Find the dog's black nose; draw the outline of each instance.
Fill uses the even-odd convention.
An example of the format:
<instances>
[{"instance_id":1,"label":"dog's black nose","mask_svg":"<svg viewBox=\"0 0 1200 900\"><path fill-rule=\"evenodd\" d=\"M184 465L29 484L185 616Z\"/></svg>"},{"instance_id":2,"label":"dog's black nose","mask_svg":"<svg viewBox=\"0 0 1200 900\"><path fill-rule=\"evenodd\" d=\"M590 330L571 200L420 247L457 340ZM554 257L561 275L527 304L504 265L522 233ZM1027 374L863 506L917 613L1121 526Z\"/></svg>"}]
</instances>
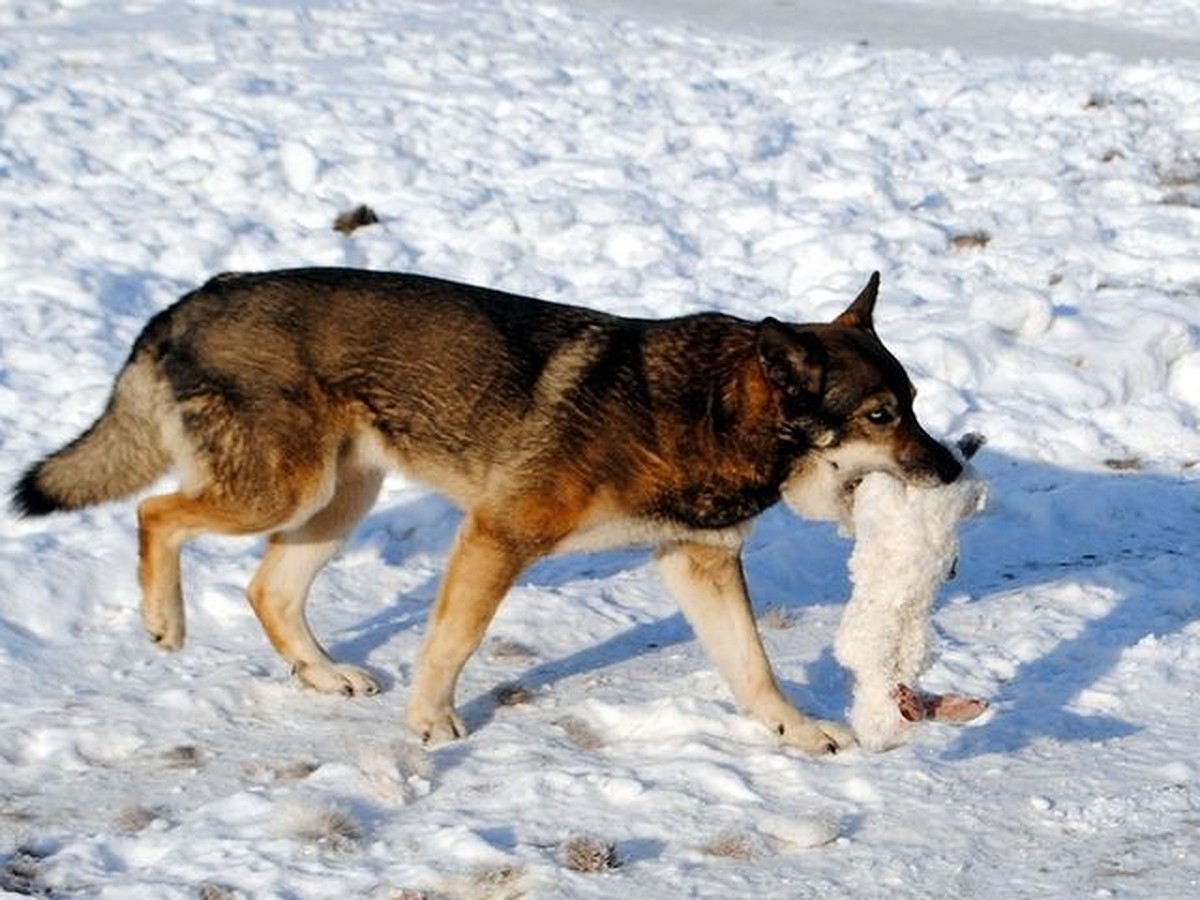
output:
<instances>
[{"instance_id":1,"label":"dog's black nose","mask_svg":"<svg viewBox=\"0 0 1200 900\"><path fill-rule=\"evenodd\" d=\"M937 473L941 481L945 484L953 483L961 474L963 470L963 466L960 462L947 452L945 462L938 461Z\"/></svg>"},{"instance_id":2,"label":"dog's black nose","mask_svg":"<svg viewBox=\"0 0 1200 900\"><path fill-rule=\"evenodd\" d=\"M952 484L961 474L963 470L963 465L955 455L941 443L931 439L929 449L931 453L933 468L942 484Z\"/></svg>"}]
</instances>

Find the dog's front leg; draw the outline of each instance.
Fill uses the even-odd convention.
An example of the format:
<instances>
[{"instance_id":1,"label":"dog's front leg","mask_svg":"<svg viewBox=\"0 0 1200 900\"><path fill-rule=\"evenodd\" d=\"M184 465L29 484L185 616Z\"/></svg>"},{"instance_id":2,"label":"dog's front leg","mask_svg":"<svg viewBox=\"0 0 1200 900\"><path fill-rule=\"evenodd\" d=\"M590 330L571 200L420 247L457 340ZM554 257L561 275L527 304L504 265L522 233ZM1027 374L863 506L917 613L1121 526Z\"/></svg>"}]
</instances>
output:
<instances>
[{"instance_id":1,"label":"dog's front leg","mask_svg":"<svg viewBox=\"0 0 1200 900\"><path fill-rule=\"evenodd\" d=\"M454 709L455 686L463 666L477 648L503 597L525 564L526 558L519 544L481 522L477 516L469 516L459 531L429 622L429 628L412 688L407 715L408 725L428 744L437 744L465 736L466 728Z\"/></svg>"},{"instance_id":2,"label":"dog's front leg","mask_svg":"<svg viewBox=\"0 0 1200 900\"><path fill-rule=\"evenodd\" d=\"M740 708L765 724L786 743L815 754L833 753L854 742L850 730L836 723L813 720L797 709L782 693L769 664L753 616L739 554L733 550L692 543L674 543L661 548L657 556L664 582L730 687Z\"/></svg>"}]
</instances>

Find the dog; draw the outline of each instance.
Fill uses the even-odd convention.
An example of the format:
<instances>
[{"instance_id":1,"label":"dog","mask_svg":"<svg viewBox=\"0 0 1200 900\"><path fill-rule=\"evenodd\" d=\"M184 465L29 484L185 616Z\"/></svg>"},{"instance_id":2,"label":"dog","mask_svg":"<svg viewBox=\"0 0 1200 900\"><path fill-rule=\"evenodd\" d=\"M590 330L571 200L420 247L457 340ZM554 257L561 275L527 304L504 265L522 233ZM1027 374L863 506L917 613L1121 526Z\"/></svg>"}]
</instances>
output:
<instances>
[{"instance_id":1,"label":"dog","mask_svg":"<svg viewBox=\"0 0 1200 900\"><path fill-rule=\"evenodd\" d=\"M454 707L455 684L507 591L527 565L550 553L638 545L653 548L663 579L744 712L762 722L785 743L815 754L835 752L854 740L846 727L806 716L783 695L766 657L748 598L740 551L753 518L781 500L801 515L823 518L845 515L847 498L864 474L883 470L911 483L950 483L962 470L954 455L920 426L913 412L914 388L899 361L881 344L873 324L879 275L831 323L791 324L707 312L660 320L633 319L428 277L348 269L309 269L219 275L152 318L136 340L100 418L81 437L29 468L12 491L14 513L33 517L119 499L147 488L170 470L179 476L178 490L144 499L137 508L142 621L154 644L171 651L182 646L185 632L180 572L180 546L198 534L268 535L268 549L248 589L249 600L270 641L301 681L320 692L374 694L379 684L361 668L333 661L309 628L304 611L311 582L374 503L386 472L395 468L437 489L465 512L430 617L407 708L407 722L428 745L461 737L467 732Z\"/></svg>"}]
</instances>

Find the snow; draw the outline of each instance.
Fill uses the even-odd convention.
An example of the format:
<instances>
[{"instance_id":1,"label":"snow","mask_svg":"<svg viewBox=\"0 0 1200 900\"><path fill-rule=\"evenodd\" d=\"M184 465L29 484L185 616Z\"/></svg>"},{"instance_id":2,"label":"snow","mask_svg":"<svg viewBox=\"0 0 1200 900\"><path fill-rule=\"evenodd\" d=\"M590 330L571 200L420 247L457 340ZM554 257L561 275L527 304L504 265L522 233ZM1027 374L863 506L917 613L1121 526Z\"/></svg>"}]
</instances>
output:
<instances>
[{"instance_id":1,"label":"snow","mask_svg":"<svg viewBox=\"0 0 1200 900\"><path fill-rule=\"evenodd\" d=\"M1082 56L1101 52L1134 62L1144 59L1200 59L1200 7L1190 0L739 0L665 0L651 4L631 0L590 0L590 2L663 22L687 18L724 32L734 32L812 46L838 42L939 51L949 49L971 56L1041 58L1060 53Z\"/></svg>"},{"instance_id":2,"label":"snow","mask_svg":"<svg viewBox=\"0 0 1200 900\"><path fill-rule=\"evenodd\" d=\"M936 435L986 434L976 466L991 485L989 510L963 527L958 575L935 604L933 660L923 686L989 698L995 712L975 728L924 725L898 750L817 760L789 752L739 714L640 552L561 557L535 566L513 592L459 688L469 739L427 754L402 730L403 698L457 514L441 500L399 478L314 590L313 624L339 657L372 668L386 692L352 702L312 694L289 679L242 599L260 547L251 541L201 540L184 555L190 642L179 654L159 654L140 633L130 503L39 521L0 520L0 890L100 897L419 897L1196 896L1200 873L1196 847L1200 570L1194 537L1200 512L1200 12L1186 0L990 0L985 4L762 1L734 7L672 0L644 17L611 3L162 0L9 0L0 22L0 482L79 433L97 414L132 339L148 316L217 271L332 263L415 270L640 316L708 309L809 321L833 317L875 268L884 274L876 326L919 385L918 414ZM746 562L769 651L788 692L814 715L845 717L853 686L830 649L848 595L849 541L778 508L759 521ZM563 846L579 835L615 844L620 868L589 874L565 866ZM366 202L382 221L346 236L331 230L335 215ZM874 34L844 32L821 12L835 6ZM804 35L777 17L806 14Z\"/></svg>"}]
</instances>

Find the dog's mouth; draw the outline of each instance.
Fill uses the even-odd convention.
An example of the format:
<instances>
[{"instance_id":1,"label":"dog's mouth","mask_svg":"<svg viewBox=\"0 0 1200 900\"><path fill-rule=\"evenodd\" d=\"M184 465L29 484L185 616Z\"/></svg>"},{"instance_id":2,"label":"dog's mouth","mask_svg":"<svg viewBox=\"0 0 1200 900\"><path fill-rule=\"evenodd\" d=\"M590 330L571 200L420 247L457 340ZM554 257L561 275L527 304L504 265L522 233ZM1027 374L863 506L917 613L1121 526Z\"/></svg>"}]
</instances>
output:
<instances>
[{"instance_id":1,"label":"dog's mouth","mask_svg":"<svg viewBox=\"0 0 1200 900\"><path fill-rule=\"evenodd\" d=\"M952 449L946 445L926 435L919 447L919 452L905 462L902 478L910 484L929 486L948 485L957 481L964 469L964 461L979 448L981 442L965 439ZM971 438L978 438L972 434Z\"/></svg>"},{"instance_id":2,"label":"dog's mouth","mask_svg":"<svg viewBox=\"0 0 1200 900\"><path fill-rule=\"evenodd\" d=\"M866 475L859 475L850 478L843 482L841 490L841 497L843 504L849 508L852 504L854 494Z\"/></svg>"},{"instance_id":3,"label":"dog's mouth","mask_svg":"<svg viewBox=\"0 0 1200 900\"><path fill-rule=\"evenodd\" d=\"M853 522L856 491L863 481L867 473L863 473L846 478L842 481L834 499L836 510L836 520L839 524L839 532L845 536L852 536L854 529Z\"/></svg>"}]
</instances>

